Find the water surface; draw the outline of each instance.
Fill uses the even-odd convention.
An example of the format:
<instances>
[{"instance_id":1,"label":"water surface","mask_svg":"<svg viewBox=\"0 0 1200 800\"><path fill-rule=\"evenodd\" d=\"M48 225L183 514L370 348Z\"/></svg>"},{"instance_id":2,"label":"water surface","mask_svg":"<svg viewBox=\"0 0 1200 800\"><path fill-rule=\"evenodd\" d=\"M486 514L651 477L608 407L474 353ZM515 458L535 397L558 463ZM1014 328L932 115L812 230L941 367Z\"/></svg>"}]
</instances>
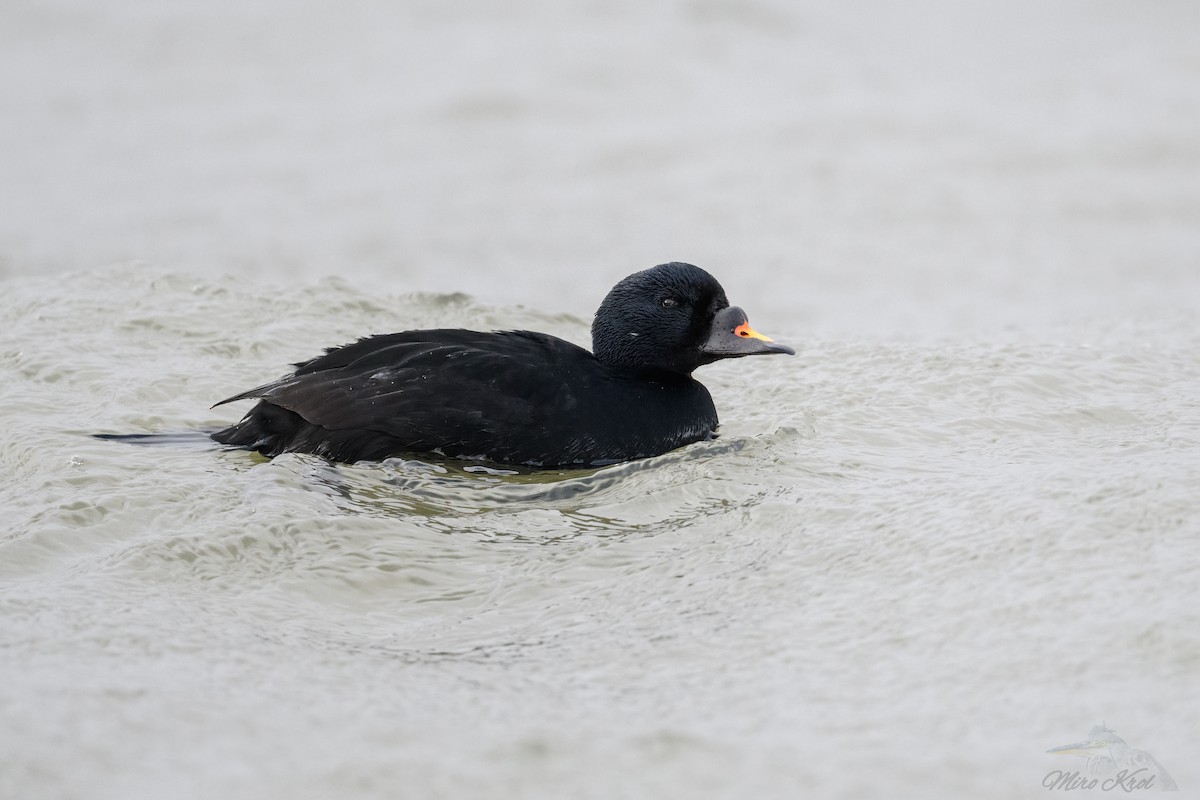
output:
<instances>
[{"instance_id":1,"label":"water surface","mask_svg":"<svg viewBox=\"0 0 1200 800\"><path fill-rule=\"evenodd\" d=\"M103 9L67 2L9 4L0 35L0 518L0 796L27 798L1021 797L1042 794L1045 774L1085 762L1046 754L1103 721L1164 764L1184 791L1200 786L1192 744L1200 711L1200 500L1200 77L1194 3L845 4L692 2L574 7L356 3L298 9L269 2L194 8L136 1ZM673 258L709 267L759 329L798 348L797 357L717 364L699 371L721 411L723 437L641 462L588 471L509 474L423 459L353 465L221 450L188 433L229 423L245 408L210 404L357 335L432 326L541 329L587 345L590 312L624 274ZM91 438L90 433L179 433L167 446L139 447Z\"/></svg>"}]
</instances>

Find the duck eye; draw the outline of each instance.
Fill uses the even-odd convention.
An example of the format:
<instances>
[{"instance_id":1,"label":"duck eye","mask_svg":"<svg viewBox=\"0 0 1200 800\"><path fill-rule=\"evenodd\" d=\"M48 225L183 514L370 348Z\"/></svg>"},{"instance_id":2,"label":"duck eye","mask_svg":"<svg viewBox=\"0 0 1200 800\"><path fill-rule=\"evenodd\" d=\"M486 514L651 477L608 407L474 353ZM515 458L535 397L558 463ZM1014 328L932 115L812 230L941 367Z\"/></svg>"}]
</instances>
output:
<instances>
[{"instance_id":1,"label":"duck eye","mask_svg":"<svg viewBox=\"0 0 1200 800\"><path fill-rule=\"evenodd\" d=\"M679 302L675 298L669 297L661 299L660 303L661 307L666 308L673 308L679 305Z\"/></svg>"}]
</instances>

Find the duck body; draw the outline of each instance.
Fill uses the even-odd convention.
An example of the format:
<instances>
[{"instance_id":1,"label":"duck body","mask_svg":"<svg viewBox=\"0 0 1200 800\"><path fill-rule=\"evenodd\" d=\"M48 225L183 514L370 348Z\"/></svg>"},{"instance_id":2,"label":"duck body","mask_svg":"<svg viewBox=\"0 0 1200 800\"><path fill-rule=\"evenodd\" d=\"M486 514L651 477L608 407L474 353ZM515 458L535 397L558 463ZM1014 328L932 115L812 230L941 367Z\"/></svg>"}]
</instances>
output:
<instances>
[{"instance_id":1,"label":"duck body","mask_svg":"<svg viewBox=\"0 0 1200 800\"><path fill-rule=\"evenodd\" d=\"M600 308L593 326L593 353L552 335L525 331L481 332L457 329L418 330L367 337L296 365L295 372L217 403L259 398L259 402L240 422L211 435L217 442L274 456L287 452L308 452L346 463L422 453L548 468L597 466L656 455L715 436L719 419L709 391L690 374L698 366L724 357L790 351L751 330L740 309L730 307L716 279L692 265L672 263L634 274L617 285Z\"/></svg>"},{"instance_id":2,"label":"duck body","mask_svg":"<svg viewBox=\"0 0 1200 800\"><path fill-rule=\"evenodd\" d=\"M298 365L294 374L223 402L259 397L260 402L240 423L213 435L218 442L260 451L269 457L290 451L310 452L339 461L376 460L407 453L435 452L449 457L548 467L598 465L655 455L714 435L719 420L708 389L690 377L666 373L651 377L607 367L582 348L554 336L526 331L484 332L445 329L403 332L365 338Z\"/></svg>"}]
</instances>

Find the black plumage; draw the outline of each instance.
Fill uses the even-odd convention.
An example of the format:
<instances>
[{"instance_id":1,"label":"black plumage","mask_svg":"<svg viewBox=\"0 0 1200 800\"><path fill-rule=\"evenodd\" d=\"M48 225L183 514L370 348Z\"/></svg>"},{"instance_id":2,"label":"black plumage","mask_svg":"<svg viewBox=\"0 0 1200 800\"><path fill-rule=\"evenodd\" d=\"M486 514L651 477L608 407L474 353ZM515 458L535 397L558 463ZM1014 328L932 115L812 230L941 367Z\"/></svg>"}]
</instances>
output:
<instances>
[{"instance_id":1,"label":"black plumage","mask_svg":"<svg viewBox=\"0 0 1200 800\"><path fill-rule=\"evenodd\" d=\"M213 434L216 441L274 456L284 452L308 452L347 462L431 452L457 458L545 467L592 466L650 456L714 436L719 421L709 391L690 376L694 368L721 358L793 351L750 330L742 310L730 307L721 286L704 269L676 262L635 273L615 286L598 311L592 327L594 354L554 336L526 331L481 332L452 329L412 331L368 337L297 365L293 374L219 402L259 398L260 402L237 424Z\"/></svg>"}]
</instances>

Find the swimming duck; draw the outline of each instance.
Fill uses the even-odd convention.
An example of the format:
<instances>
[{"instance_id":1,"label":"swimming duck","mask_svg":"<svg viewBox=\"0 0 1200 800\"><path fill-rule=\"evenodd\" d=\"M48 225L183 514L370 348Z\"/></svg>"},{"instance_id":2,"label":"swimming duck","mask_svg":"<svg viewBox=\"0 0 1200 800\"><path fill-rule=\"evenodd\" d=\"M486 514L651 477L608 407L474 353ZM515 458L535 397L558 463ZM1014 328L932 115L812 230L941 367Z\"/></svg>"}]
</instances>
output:
<instances>
[{"instance_id":1,"label":"swimming duck","mask_svg":"<svg viewBox=\"0 0 1200 800\"><path fill-rule=\"evenodd\" d=\"M716 435L719 419L709 391L691 376L694 369L721 359L795 352L752 329L742 309L730 305L720 284L705 269L675 261L632 274L616 284L601 304L592 323L592 352L552 335L526 331L419 330L366 337L298 364L291 374L220 401L214 407L245 399L260 400L241 421L211 435L217 442L274 456L287 452L307 452L345 463L424 453L497 463L549 468L598 466L657 455Z\"/></svg>"}]
</instances>

